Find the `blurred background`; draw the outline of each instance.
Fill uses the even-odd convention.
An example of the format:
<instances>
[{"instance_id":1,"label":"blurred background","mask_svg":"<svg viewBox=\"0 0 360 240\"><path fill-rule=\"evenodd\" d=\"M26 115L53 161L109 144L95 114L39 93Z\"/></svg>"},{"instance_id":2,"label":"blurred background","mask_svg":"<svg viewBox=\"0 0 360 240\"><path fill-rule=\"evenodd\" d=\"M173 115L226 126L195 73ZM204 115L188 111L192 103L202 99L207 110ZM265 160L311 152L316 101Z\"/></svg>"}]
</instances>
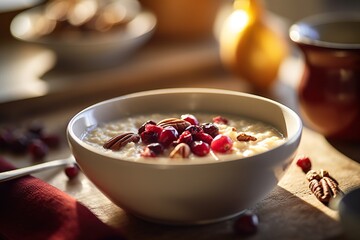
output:
<instances>
[{"instance_id":1,"label":"blurred background","mask_svg":"<svg viewBox=\"0 0 360 240\"><path fill-rule=\"evenodd\" d=\"M215 87L255 93L268 96L276 94L278 99L290 97L278 93L296 86L301 70L301 56L288 39L288 30L291 25L302 18L319 13L338 11L360 11L360 0L319 0L289 1L273 0L165 0L47 0L1 0L0 8L0 118L6 119L37 111L41 111L71 104L75 101L83 101L92 102L136 91L169 87ZM245 9L253 21L260 23L245 33L233 33L230 16L236 9ZM263 60L266 66L260 65Z\"/></svg>"}]
</instances>

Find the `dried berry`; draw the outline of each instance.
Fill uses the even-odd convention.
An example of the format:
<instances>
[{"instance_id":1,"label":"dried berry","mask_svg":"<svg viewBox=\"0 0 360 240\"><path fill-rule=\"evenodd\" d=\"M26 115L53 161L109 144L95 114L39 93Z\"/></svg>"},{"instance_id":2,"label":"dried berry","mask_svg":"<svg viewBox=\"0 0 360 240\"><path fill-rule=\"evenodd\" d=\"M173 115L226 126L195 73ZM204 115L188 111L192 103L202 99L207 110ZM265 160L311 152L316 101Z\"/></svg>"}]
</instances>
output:
<instances>
[{"instance_id":1,"label":"dried berry","mask_svg":"<svg viewBox=\"0 0 360 240\"><path fill-rule=\"evenodd\" d=\"M80 171L80 170L77 164L72 164L74 165L70 165L66 167L65 167L64 171L69 180L73 179L78 176L78 175Z\"/></svg>"},{"instance_id":2,"label":"dried berry","mask_svg":"<svg viewBox=\"0 0 360 240\"><path fill-rule=\"evenodd\" d=\"M188 126L185 130L185 131L189 131L192 135L196 135L195 134L203 132L203 129L199 126L193 125Z\"/></svg>"},{"instance_id":3,"label":"dried berry","mask_svg":"<svg viewBox=\"0 0 360 240\"><path fill-rule=\"evenodd\" d=\"M164 128L160 134L158 139L159 143L160 143L165 146L169 146L172 142L176 141L178 137L178 133L176 129L175 128L171 126L168 126Z\"/></svg>"},{"instance_id":4,"label":"dried berry","mask_svg":"<svg viewBox=\"0 0 360 240\"><path fill-rule=\"evenodd\" d=\"M259 223L259 219L258 219L257 215L249 211L247 211L240 216L240 217L235 220L234 225L234 230L237 234L244 235L248 235L255 234L257 231Z\"/></svg>"},{"instance_id":5,"label":"dried berry","mask_svg":"<svg viewBox=\"0 0 360 240\"><path fill-rule=\"evenodd\" d=\"M219 134L219 128L213 123L205 123L200 126L203 130L206 133L210 135L214 138L215 136Z\"/></svg>"},{"instance_id":6,"label":"dried berry","mask_svg":"<svg viewBox=\"0 0 360 240\"><path fill-rule=\"evenodd\" d=\"M182 132L177 140L177 143L185 143L189 145L193 142L193 138L191 133L189 131L186 131Z\"/></svg>"},{"instance_id":7,"label":"dried berry","mask_svg":"<svg viewBox=\"0 0 360 240\"><path fill-rule=\"evenodd\" d=\"M190 147L191 147L192 154L193 153L198 156L203 156L207 155L210 151L210 145L202 141L195 141L193 142L192 143Z\"/></svg>"},{"instance_id":8,"label":"dried berry","mask_svg":"<svg viewBox=\"0 0 360 240\"><path fill-rule=\"evenodd\" d=\"M38 139L35 139L30 143L28 147L28 151L32 157L33 160L43 160L47 154L48 154L49 150L48 146L42 141Z\"/></svg>"},{"instance_id":9,"label":"dried berry","mask_svg":"<svg viewBox=\"0 0 360 240\"><path fill-rule=\"evenodd\" d=\"M199 132L201 133L194 134L194 140L198 141L202 141L205 142L210 145L213 140L213 137L210 135L204 132Z\"/></svg>"},{"instance_id":10,"label":"dried berry","mask_svg":"<svg viewBox=\"0 0 360 240\"><path fill-rule=\"evenodd\" d=\"M219 116L217 116L212 119L214 123L223 124L228 124L228 119L224 118L226 117Z\"/></svg>"},{"instance_id":11,"label":"dried berry","mask_svg":"<svg viewBox=\"0 0 360 240\"><path fill-rule=\"evenodd\" d=\"M154 154L158 155L163 153L164 149L164 147L159 143L152 143L148 145L147 144L147 148L153 152Z\"/></svg>"},{"instance_id":12,"label":"dried berry","mask_svg":"<svg viewBox=\"0 0 360 240\"><path fill-rule=\"evenodd\" d=\"M138 134L140 134L145 131L146 124L147 125L156 125L156 123L154 121L150 120L148 121L146 121L138 130Z\"/></svg>"},{"instance_id":13,"label":"dried berry","mask_svg":"<svg viewBox=\"0 0 360 240\"><path fill-rule=\"evenodd\" d=\"M309 157L303 157L299 158L296 162L297 166L299 166L305 174L306 173L310 170L311 170L312 164L311 166L311 161Z\"/></svg>"},{"instance_id":14,"label":"dried berry","mask_svg":"<svg viewBox=\"0 0 360 240\"><path fill-rule=\"evenodd\" d=\"M216 152L225 153L231 150L233 143L232 139L228 136L219 134L219 135L216 136L211 143L211 149L215 151Z\"/></svg>"},{"instance_id":15,"label":"dried berry","mask_svg":"<svg viewBox=\"0 0 360 240\"><path fill-rule=\"evenodd\" d=\"M182 119L188 122L192 125L199 125L199 122L195 116L191 114L183 114L185 115L181 115L181 119Z\"/></svg>"},{"instance_id":16,"label":"dried berry","mask_svg":"<svg viewBox=\"0 0 360 240\"><path fill-rule=\"evenodd\" d=\"M44 134L39 138L50 148L55 148L59 147L61 140L60 142L60 137L56 134Z\"/></svg>"},{"instance_id":17,"label":"dried berry","mask_svg":"<svg viewBox=\"0 0 360 240\"><path fill-rule=\"evenodd\" d=\"M43 124L37 121L33 122L29 125L27 127L27 131L30 133L34 134L38 136L41 136L42 135L44 131L44 127Z\"/></svg>"}]
</instances>

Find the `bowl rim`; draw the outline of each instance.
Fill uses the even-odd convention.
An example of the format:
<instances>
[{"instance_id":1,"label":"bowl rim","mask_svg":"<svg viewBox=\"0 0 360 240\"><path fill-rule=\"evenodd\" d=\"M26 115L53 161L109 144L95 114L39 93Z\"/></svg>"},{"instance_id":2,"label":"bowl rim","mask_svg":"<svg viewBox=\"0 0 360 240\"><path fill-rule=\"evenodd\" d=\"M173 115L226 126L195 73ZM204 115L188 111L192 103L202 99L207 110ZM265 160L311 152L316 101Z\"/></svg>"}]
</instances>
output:
<instances>
[{"instance_id":1,"label":"bowl rim","mask_svg":"<svg viewBox=\"0 0 360 240\"><path fill-rule=\"evenodd\" d=\"M77 47L81 48L88 47L103 45L120 42L131 42L135 39L148 35L152 35L155 30L157 24L157 20L154 14L150 11L145 9L141 9L137 15L130 21L126 25L124 28L120 28L115 31L111 31L103 33L102 36L97 36L93 39L91 36L86 38L85 42L83 38L78 38L67 40L55 38L44 37L36 38L29 38L19 35L16 30L16 21L20 21L22 16L30 16L36 14L45 7L41 5L21 12L12 19L10 26L10 31L12 36L17 39L26 42L36 44L42 44L50 46ZM142 28L139 30L134 31L132 24L136 23L138 25L140 24L136 22L140 22L144 23L146 20L147 24L141 24Z\"/></svg>"},{"instance_id":2,"label":"bowl rim","mask_svg":"<svg viewBox=\"0 0 360 240\"><path fill-rule=\"evenodd\" d=\"M329 48L346 50L347 49L353 50L354 49L360 49L360 43L339 43L327 41L313 39L306 36L302 33L302 26L308 26L311 28L313 28L320 24L327 23L335 22L340 20L341 21L348 21L352 20L360 22L360 16L358 12L352 11L337 11L339 12L334 12L320 13L309 16L301 19L296 22L290 26L289 30L289 34L290 40L296 43L301 44L310 45Z\"/></svg>"},{"instance_id":3,"label":"bowl rim","mask_svg":"<svg viewBox=\"0 0 360 240\"><path fill-rule=\"evenodd\" d=\"M98 156L105 157L110 160L135 164L157 166L161 168L165 166L192 166L210 164L217 164L233 162L240 159L242 161L256 161L256 159L260 160L267 155L274 151L280 151L288 145L297 141L300 141L302 134L303 125L301 119L297 113L288 107L278 102L264 97L253 94L230 90L210 88L167 88L165 89L159 89L142 91L128 94L104 100L89 106L79 112L72 117L67 126L66 134L71 149L72 149L71 140L75 142L76 144ZM72 127L77 119L86 112L99 106L123 100L124 99L153 95L166 94L171 94L174 93L192 93L227 94L258 99L264 101L274 104L287 112L297 123L297 128L293 136L287 137L283 143L267 151L250 156L241 158L234 156L219 161L215 161L209 156L203 157L204 162L198 162L200 161L192 162L169 161L165 162L153 160L149 161L132 161L120 158L110 154L104 154L97 150L97 148L86 143L78 137L75 134ZM159 157L155 159L169 159L165 157Z\"/></svg>"}]
</instances>

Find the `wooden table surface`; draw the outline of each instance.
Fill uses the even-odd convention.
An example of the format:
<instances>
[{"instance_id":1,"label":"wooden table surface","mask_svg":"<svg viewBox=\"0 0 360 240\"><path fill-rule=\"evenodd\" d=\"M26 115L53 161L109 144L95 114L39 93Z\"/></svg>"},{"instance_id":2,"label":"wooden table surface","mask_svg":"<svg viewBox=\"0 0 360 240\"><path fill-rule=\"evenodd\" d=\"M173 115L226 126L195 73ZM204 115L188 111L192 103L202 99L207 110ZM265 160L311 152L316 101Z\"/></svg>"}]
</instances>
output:
<instances>
[{"instance_id":1,"label":"wooden table surface","mask_svg":"<svg viewBox=\"0 0 360 240\"><path fill-rule=\"evenodd\" d=\"M51 152L46 161L67 156L70 152L65 139L66 126L71 117L83 108L97 101L111 97L141 90L170 87L204 87L228 89L238 91L250 92L274 99L287 105L297 112L296 90L297 78L293 73L299 73L299 60L289 59L280 73L279 80L272 90L266 93L253 92L248 84L227 73L222 67L218 58L216 45L210 45L195 52L189 48L185 51L163 51L164 56L170 52L173 60L167 69L163 64L168 61L157 59L154 63L148 60L157 54L150 45L131 62L125 69L123 65L114 71L107 70L105 75L108 80L94 81L94 73L62 74L54 71L47 74L47 83L53 81L53 87L63 82L63 89L54 89L50 94L0 103L1 124L13 124L20 125L35 120L43 122L47 130L59 133L62 137L62 148ZM339 220L338 211L322 204L311 194L304 174L293 162L280 182L266 198L252 206L252 210L260 217L259 231L248 239L343 239L344 235ZM186 227L165 226L146 222L127 214L121 209L113 204L82 174L76 179L69 182L61 168L36 174L40 178L73 196L88 207L105 223L122 230L128 239L234 239L240 239L232 230L233 219L209 225ZM339 182L341 190L345 192L354 187L360 187L360 143L338 143L330 141L305 126L298 154L310 156L314 169L326 169ZM19 167L33 164L29 157L5 154L5 157ZM111 86L105 87L106 81L118 88L114 90ZM95 78L101 77L101 72L97 72ZM86 86L85 78L88 78L89 86ZM70 78L75 83L69 85ZM71 93L67 88L73 88ZM65 94L69 93L67 100ZM101 86L97 92L97 86ZM121 78L121 82L116 81Z\"/></svg>"}]
</instances>

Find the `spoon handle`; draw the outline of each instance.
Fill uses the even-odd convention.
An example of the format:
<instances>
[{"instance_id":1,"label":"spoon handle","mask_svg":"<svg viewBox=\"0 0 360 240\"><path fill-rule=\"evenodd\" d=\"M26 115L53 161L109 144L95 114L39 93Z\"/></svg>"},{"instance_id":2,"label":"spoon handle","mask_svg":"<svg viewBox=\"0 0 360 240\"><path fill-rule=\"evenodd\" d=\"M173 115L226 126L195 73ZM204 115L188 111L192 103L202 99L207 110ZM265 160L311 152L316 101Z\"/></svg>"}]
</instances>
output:
<instances>
[{"instance_id":1,"label":"spoon handle","mask_svg":"<svg viewBox=\"0 0 360 240\"><path fill-rule=\"evenodd\" d=\"M74 158L71 155L71 157L64 159L55 160L39 164L13 170L2 172L0 174L0 183L3 182L21 177L26 175L53 168L61 166L65 166L71 164L75 162Z\"/></svg>"}]
</instances>

